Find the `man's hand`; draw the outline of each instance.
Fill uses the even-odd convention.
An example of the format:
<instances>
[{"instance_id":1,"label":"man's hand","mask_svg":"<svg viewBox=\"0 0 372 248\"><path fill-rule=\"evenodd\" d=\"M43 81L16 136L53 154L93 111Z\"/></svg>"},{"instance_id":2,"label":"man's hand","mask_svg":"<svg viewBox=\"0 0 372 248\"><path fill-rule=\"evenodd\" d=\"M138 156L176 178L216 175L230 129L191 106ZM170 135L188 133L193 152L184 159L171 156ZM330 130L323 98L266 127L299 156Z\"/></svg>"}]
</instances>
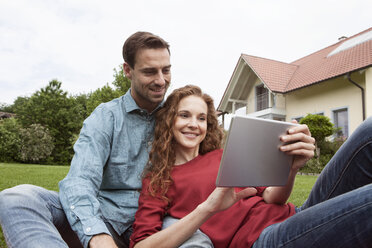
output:
<instances>
[{"instance_id":1,"label":"man's hand","mask_svg":"<svg viewBox=\"0 0 372 248\"><path fill-rule=\"evenodd\" d=\"M111 236L107 234L97 234L99 235L94 235L89 242L89 247L92 248L118 248L116 244Z\"/></svg>"}]
</instances>

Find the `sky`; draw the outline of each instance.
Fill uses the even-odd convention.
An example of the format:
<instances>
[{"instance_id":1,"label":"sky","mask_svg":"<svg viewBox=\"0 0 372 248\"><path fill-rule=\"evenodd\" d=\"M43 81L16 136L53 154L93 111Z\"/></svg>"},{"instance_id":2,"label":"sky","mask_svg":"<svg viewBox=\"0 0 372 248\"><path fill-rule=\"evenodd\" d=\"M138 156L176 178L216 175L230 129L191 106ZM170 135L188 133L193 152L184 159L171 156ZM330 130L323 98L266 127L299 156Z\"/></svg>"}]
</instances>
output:
<instances>
[{"instance_id":1,"label":"sky","mask_svg":"<svg viewBox=\"0 0 372 248\"><path fill-rule=\"evenodd\" d=\"M352 36L372 26L372 0L314 0L310 1L294 0L144 0L108 0L104 1L92 0L0 0L0 103L11 104L19 96L30 96L39 89L45 87L51 80L56 79L62 82L62 89L73 95L91 92L113 81L113 68L118 68L123 62L121 51L124 40L136 31L148 31L160 36L169 42L171 51L172 82L168 92L187 84L197 85L214 98L216 108L224 93L239 58L242 53L289 63L335 43L342 36Z\"/></svg>"}]
</instances>

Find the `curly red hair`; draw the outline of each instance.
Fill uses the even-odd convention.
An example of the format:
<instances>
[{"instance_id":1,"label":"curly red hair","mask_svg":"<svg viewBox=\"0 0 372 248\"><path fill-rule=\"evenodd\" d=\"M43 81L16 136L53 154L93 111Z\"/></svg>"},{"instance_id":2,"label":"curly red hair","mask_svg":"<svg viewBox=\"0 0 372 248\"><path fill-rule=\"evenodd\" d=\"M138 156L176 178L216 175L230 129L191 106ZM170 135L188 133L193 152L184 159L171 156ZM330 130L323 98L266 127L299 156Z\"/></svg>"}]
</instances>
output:
<instances>
[{"instance_id":1,"label":"curly red hair","mask_svg":"<svg viewBox=\"0 0 372 248\"><path fill-rule=\"evenodd\" d=\"M149 187L149 191L152 196L161 198L169 202L171 201L165 195L172 183L171 172L175 162L175 155L174 136L172 130L177 114L179 102L185 97L193 95L202 98L206 103L208 108L207 119L207 130L205 139L201 143L199 147L199 154L202 155L211 151L221 148L223 132L218 122L213 100L210 96L202 92L198 86L188 85L187 86L174 90L168 97L163 106L156 114L156 122L153 145L149 155L149 161L144 173L144 177L150 179Z\"/></svg>"}]
</instances>

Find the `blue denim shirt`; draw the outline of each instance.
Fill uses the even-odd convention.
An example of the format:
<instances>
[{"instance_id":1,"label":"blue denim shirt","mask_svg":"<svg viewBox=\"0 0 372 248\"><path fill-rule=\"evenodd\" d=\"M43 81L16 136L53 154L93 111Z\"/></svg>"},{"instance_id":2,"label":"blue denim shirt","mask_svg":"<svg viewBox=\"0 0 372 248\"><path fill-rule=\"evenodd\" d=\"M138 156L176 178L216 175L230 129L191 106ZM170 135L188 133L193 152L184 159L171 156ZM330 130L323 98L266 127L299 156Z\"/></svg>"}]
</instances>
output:
<instances>
[{"instance_id":1,"label":"blue denim shirt","mask_svg":"<svg viewBox=\"0 0 372 248\"><path fill-rule=\"evenodd\" d=\"M79 138L73 147L75 152L68 175L59 183L60 193L60 200L69 222L85 247L88 247L89 241L93 235L101 233L110 234L103 220L107 220L111 224L118 234L122 234L132 223L138 206L139 190L141 186L141 174L147 162L153 136L154 124L154 113L158 108L150 114L138 107L131 95L130 90L123 96L98 106L94 111L84 122Z\"/></svg>"}]
</instances>

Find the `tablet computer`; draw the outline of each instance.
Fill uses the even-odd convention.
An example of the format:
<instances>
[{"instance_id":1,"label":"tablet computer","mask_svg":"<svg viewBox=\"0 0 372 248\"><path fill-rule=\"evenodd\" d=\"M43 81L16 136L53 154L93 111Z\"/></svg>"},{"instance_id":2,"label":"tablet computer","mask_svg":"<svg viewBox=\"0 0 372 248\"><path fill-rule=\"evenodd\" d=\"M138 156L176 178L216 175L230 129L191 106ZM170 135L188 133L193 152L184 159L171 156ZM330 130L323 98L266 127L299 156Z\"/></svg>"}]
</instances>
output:
<instances>
[{"instance_id":1,"label":"tablet computer","mask_svg":"<svg viewBox=\"0 0 372 248\"><path fill-rule=\"evenodd\" d=\"M280 136L286 134L289 128L298 125L293 123L243 116L234 116L231 120L227 139L226 140L216 182L216 186L227 187L270 186L278 186L285 185L288 179L291 163L292 165L293 156L288 155L278 149L284 143L280 141Z\"/></svg>"}]
</instances>

